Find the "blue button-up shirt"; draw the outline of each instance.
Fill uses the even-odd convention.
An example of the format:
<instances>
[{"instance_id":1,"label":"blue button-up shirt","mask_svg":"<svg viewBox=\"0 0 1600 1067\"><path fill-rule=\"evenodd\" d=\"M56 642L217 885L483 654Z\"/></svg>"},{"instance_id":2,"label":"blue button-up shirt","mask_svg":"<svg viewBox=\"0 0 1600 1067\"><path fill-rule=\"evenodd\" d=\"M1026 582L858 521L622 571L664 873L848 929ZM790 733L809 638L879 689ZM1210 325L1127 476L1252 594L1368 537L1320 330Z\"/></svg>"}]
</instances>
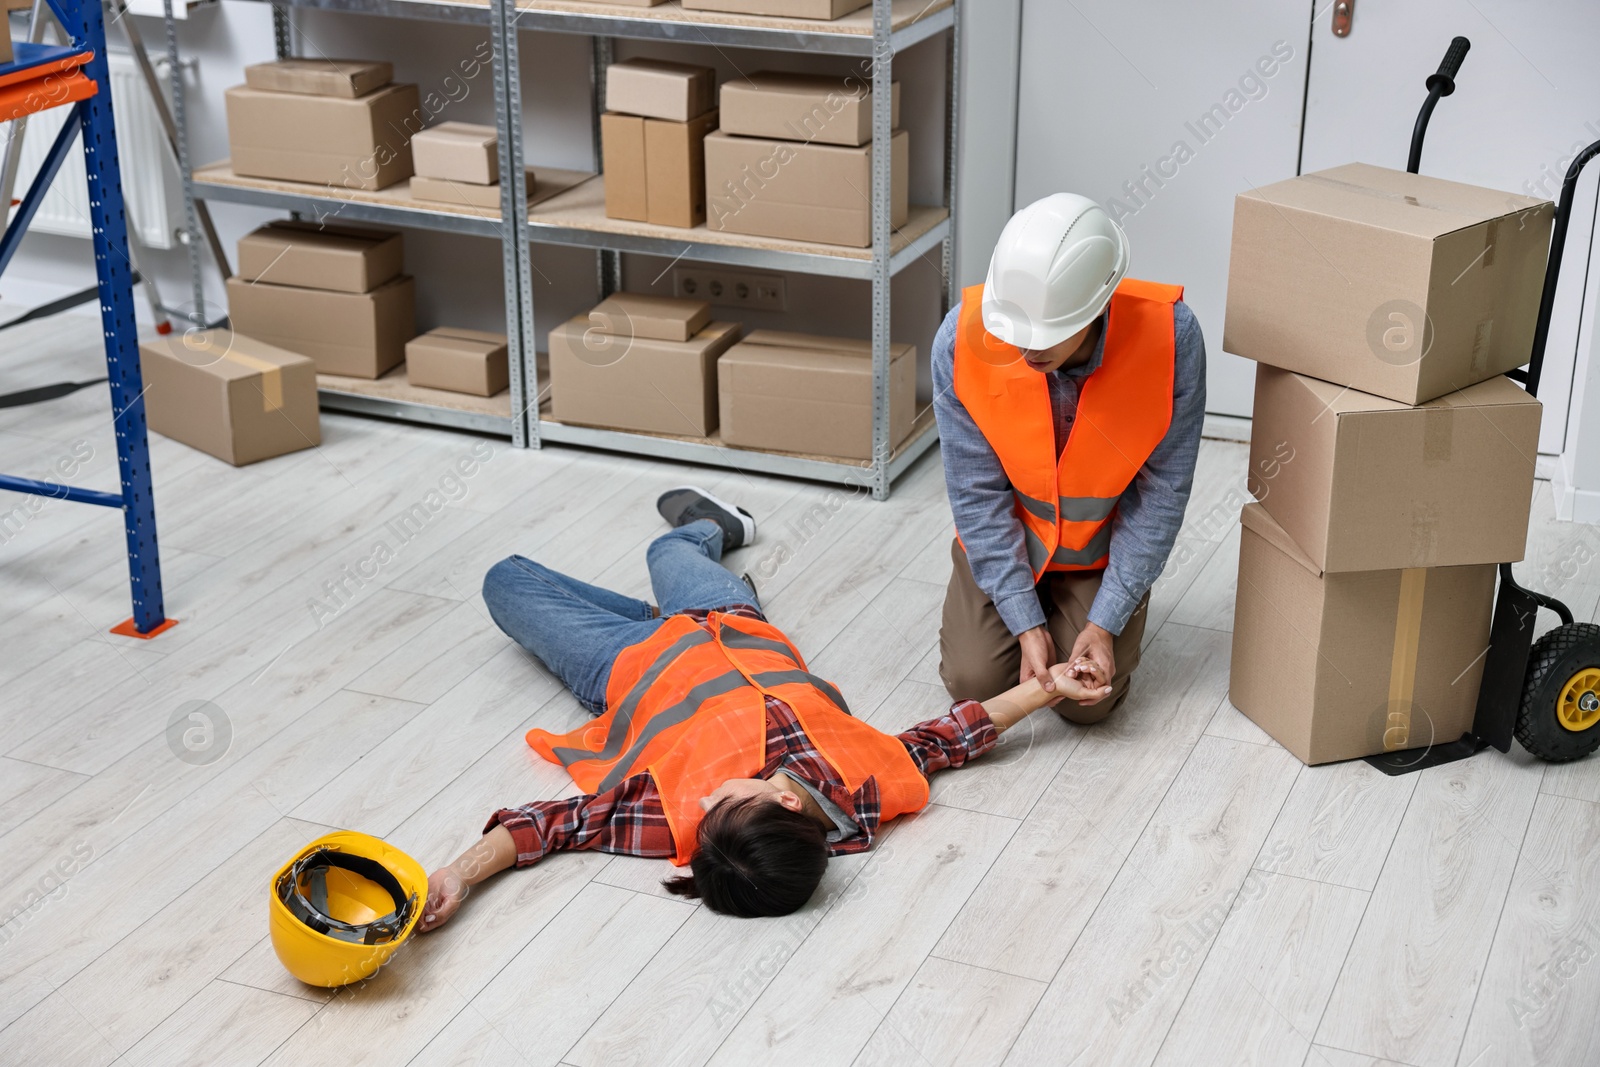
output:
<instances>
[{"instance_id":1,"label":"blue button-up shirt","mask_svg":"<svg viewBox=\"0 0 1600 1067\"><path fill-rule=\"evenodd\" d=\"M1118 635L1164 568L1182 523L1193 480L1205 410L1205 349L1199 323L1185 303L1174 305L1175 344L1174 405L1168 431L1118 501L1103 580L1089 613L1090 621ZM1022 524L1014 513L1015 497L1000 460L953 389L953 370L959 306L951 310L936 335L932 352L934 401L950 503L976 584L987 594L1010 631L1016 635L1046 622L1027 557ZM1085 364L1048 374L1058 456L1074 423L1082 382L1102 364L1105 330L1101 329L1094 353Z\"/></svg>"}]
</instances>

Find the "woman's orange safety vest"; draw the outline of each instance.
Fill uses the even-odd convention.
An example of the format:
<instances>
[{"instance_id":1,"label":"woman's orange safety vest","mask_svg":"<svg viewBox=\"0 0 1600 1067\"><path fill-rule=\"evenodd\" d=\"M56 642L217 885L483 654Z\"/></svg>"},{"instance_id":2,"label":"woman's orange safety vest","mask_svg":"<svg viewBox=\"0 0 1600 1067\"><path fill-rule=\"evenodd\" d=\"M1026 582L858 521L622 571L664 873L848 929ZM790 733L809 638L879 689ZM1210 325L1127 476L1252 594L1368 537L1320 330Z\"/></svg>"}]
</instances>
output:
<instances>
[{"instance_id":1,"label":"woman's orange safety vest","mask_svg":"<svg viewBox=\"0 0 1600 1067\"><path fill-rule=\"evenodd\" d=\"M624 649L614 662L608 685L606 713L564 735L531 729L525 739L546 760L563 765L580 788L593 794L612 788L633 774L648 770L659 791L677 850L673 863L684 866L696 852L701 800L728 779L757 777L766 764L765 694L777 697L793 710L810 741L852 792L876 777L884 821L925 807L929 794L927 783L901 741L853 718L835 686L807 672L802 656L779 630L763 621L713 612L704 627L685 615L670 616L649 639Z\"/></svg>"},{"instance_id":2,"label":"woman's orange safety vest","mask_svg":"<svg viewBox=\"0 0 1600 1067\"><path fill-rule=\"evenodd\" d=\"M1172 415L1175 348L1173 305L1183 297L1182 287L1125 278L1118 286L1109 305L1101 365L1083 381L1076 417L1064 449L1056 456L1054 422L1046 377L1026 365L1021 349L1001 341L982 327L982 285L964 289L954 353L954 391L996 453L1014 489L1016 513L1023 526L1028 560L1037 583L1046 571L1100 569L1106 565L1114 511L1119 498L1165 435Z\"/></svg>"}]
</instances>

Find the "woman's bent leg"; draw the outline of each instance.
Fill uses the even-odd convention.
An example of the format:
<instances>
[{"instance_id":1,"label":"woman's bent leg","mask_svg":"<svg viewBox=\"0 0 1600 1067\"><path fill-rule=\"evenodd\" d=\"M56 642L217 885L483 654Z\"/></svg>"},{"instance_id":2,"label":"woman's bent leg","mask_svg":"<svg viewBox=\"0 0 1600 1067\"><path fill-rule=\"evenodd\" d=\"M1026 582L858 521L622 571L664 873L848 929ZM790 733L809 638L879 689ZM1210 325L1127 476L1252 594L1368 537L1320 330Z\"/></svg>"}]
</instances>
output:
<instances>
[{"instance_id":1,"label":"woman's bent leg","mask_svg":"<svg viewBox=\"0 0 1600 1067\"><path fill-rule=\"evenodd\" d=\"M513 555L493 566L484 579L483 596L492 618L514 641L537 657L565 683L583 705L596 714L604 710L606 687L614 659L623 649L648 637L660 624L649 604L569 577L522 556Z\"/></svg>"}]
</instances>

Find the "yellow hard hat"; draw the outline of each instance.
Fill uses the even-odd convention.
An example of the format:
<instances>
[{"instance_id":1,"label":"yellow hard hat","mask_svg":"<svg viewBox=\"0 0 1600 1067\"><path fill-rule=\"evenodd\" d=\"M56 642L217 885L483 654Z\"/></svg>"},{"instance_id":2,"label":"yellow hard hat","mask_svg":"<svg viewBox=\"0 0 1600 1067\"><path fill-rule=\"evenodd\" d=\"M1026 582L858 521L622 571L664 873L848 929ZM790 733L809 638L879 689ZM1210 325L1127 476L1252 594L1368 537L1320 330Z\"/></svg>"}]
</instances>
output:
<instances>
[{"instance_id":1,"label":"yellow hard hat","mask_svg":"<svg viewBox=\"0 0 1600 1067\"><path fill-rule=\"evenodd\" d=\"M422 915L427 893L427 873L412 857L377 838L353 831L336 831L309 843L276 873L272 885L270 932L274 950L287 970L306 984L327 987L341 986L371 977L413 932Z\"/></svg>"}]
</instances>

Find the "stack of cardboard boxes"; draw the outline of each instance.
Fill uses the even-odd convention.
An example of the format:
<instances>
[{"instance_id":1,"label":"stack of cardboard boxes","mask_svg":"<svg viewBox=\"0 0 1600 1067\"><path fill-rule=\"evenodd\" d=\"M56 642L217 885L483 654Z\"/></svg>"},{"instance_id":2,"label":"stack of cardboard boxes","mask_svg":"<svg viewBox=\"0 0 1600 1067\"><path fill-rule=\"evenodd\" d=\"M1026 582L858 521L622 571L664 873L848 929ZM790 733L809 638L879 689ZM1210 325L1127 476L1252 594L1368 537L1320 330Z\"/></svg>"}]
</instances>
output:
<instances>
[{"instance_id":1,"label":"stack of cardboard boxes","mask_svg":"<svg viewBox=\"0 0 1600 1067\"><path fill-rule=\"evenodd\" d=\"M602 149L605 169L605 204L607 217L685 228L699 226L705 219L704 148L706 135L716 128L715 75L709 68L638 57L609 65L606 80L606 111L601 118Z\"/></svg>"},{"instance_id":2,"label":"stack of cardboard boxes","mask_svg":"<svg viewBox=\"0 0 1600 1067\"><path fill-rule=\"evenodd\" d=\"M1489 635L1497 563L1519 561L1524 555L1541 406L1503 374L1528 361L1552 219L1550 202L1357 163L1272 184L1237 197L1223 346L1258 363L1249 477L1254 502L1243 509L1230 690L1232 703L1308 765L1457 740L1472 724Z\"/></svg>"},{"instance_id":3,"label":"stack of cardboard boxes","mask_svg":"<svg viewBox=\"0 0 1600 1067\"><path fill-rule=\"evenodd\" d=\"M870 342L757 329L742 341L740 324L714 321L707 302L620 292L551 331L549 342L552 416L560 422L692 437L719 437L728 446L865 460L871 458L872 384ZM915 346L893 343L890 353L891 446L903 441L913 428L916 400Z\"/></svg>"},{"instance_id":4,"label":"stack of cardboard boxes","mask_svg":"<svg viewBox=\"0 0 1600 1067\"><path fill-rule=\"evenodd\" d=\"M707 228L728 232L861 247L871 245L872 94L862 79L760 71L721 87L721 127L704 139ZM891 226L902 227L908 215L909 140L906 131L896 129L889 142L892 158ZM898 126L899 86L894 82L891 104L893 126Z\"/></svg>"},{"instance_id":5,"label":"stack of cardboard boxes","mask_svg":"<svg viewBox=\"0 0 1600 1067\"><path fill-rule=\"evenodd\" d=\"M736 323L712 321L710 304L700 301L619 292L590 310L551 330L549 340L552 415L559 421L629 430L705 437L717 432L717 360L738 338L742 328Z\"/></svg>"},{"instance_id":6,"label":"stack of cardboard boxes","mask_svg":"<svg viewBox=\"0 0 1600 1067\"><path fill-rule=\"evenodd\" d=\"M403 273L403 235L394 231L292 221L273 221L238 241L239 273L226 282L231 325L238 333L313 359L318 373L370 379L381 377L405 359L405 343L415 335L413 278Z\"/></svg>"},{"instance_id":7,"label":"stack of cardboard boxes","mask_svg":"<svg viewBox=\"0 0 1600 1067\"><path fill-rule=\"evenodd\" d=\"M416 85L391 83L392 65L378 60L285 59L246 67L246 84L228 89L225 96L232 170L239 176L295 181L375 191L409 178L414 171L410 139L425 125Z\"/></svg>"},{"instance_id":8,"label":"stack of cardboard boxes","mask_svg":"<svg viewBox=\"0 0 1600 1067\"><path fill-rule=\"evenodd\" d=\"M421 130L411 140L415 173L410 184L411 195L417 199L496 210L500 208L498 137L495 127L451 121ZM526 189L530 195L534 187L534 172L527 167L524 177Z\"/></svg>"}]
</instances>

